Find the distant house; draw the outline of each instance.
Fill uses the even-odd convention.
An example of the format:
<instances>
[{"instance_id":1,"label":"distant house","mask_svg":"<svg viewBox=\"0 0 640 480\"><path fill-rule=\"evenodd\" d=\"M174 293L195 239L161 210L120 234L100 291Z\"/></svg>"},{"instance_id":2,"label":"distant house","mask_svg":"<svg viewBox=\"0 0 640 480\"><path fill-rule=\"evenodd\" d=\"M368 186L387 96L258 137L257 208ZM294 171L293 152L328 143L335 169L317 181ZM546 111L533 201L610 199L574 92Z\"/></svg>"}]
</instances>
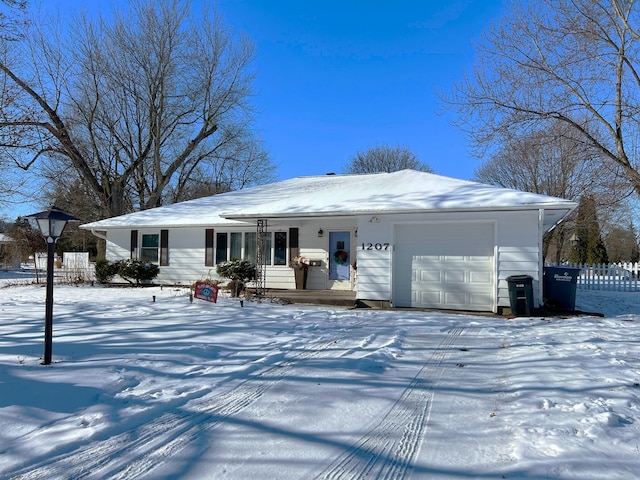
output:
<instances>
[{"instance_id":1,"label":"distant house","mask_svg":"<svg viewBox=\"0 0 640 480\"><path fill-rule=\"evenodd\" d=\"M21 267L21 257L19 249L12 238L5 234L0 233L0 267L2 270L17 269Z\"/></svg>"},{"instance_id":2,"label":"distant house","mask_svg":"<svg viewBox=\"0 0 640 480\"><path fill-rule=\"evenodd\" d=\"M106 241L106 259L144 259L160 264L159 283L188 284L215 272L215 265L222 261L241 257L256 262L257 244L263 244L263 254L259 263L260 281L268 289L294 289L295 283L291 260L303 255L309 262L307 289L356 290L357 300L398 307L412 307L497 312L510 305L507 278L512 275L527 274L533 277L535 303L540 305L543 261L542 237L577 206L574 202L411 170L390 173L299 177L275 183L184 202L81 225Z\"/></svg>"}]
</instances>

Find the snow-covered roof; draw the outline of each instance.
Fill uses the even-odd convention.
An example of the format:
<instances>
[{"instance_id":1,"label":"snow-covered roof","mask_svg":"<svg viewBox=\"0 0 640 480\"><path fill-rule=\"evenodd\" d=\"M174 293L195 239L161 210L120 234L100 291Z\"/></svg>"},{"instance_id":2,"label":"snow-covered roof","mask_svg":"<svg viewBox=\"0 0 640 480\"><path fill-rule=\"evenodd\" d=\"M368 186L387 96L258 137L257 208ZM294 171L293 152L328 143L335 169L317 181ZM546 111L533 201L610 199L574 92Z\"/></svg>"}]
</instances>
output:
<instances>
[{"instance_id":1,"label":"snow-covered roof","mask_svg":"<svg viewBox=\"0 0 640 480\"><path fill-rule=\"evenodd\" d=\"M412 170L403 170L395 172L358 175L331 175L299 177L269 184L155 208L85 224L81 228L97 230L111 228L193 226L218 225L242 223L258 218L272 218L422 212L544 208L546 213L545 223L549 228L576 207L576 203L563 199L509 189Z\"/></svg>"},{"instance_id":2,"label":"snow-covered roof","mask_svg":"<svg viewBox=\"0 0 640 480\"><path fill-rule=\"evenodd\" d=\"M8 236L8 235L1 233L0 234L0 244L10 243L13 242L13 239Z\"/></svg>"}]
</instances>

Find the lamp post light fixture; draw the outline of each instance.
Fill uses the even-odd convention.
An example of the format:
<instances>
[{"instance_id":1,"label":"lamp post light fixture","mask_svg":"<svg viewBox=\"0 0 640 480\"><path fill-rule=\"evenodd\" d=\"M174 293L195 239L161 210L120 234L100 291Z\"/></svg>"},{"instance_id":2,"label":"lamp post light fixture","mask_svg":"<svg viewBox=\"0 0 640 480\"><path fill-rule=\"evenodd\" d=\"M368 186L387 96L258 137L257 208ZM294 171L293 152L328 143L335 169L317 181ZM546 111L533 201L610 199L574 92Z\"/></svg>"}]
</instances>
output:
<instances>
[{"instance_id":1,"label":"lamp post light fixture","mask_svg":"<svg viewBox=\"0 0 640 480\"><path fill-rule=\"evenodd\" d=\"M63 232L67 222L80 220L64 212L59 208L55 206L51 206L48 210L27 216L31 223L37 225L47 244L47 271L46 294L45 321L45 336L44 355L42 364L47 365L51 364L52 352L53 320L53 277L55 250L55 244Z\"/></svg>"},{"instance_id":2,"label":"lamp post light fixture","mask_svg":"<svg viewBox=\"0 0 640 480\"><path fill-rule=\"evenodd\" d=\"M570 239L572 247L576 247L578 246L580 242L579 238L576 234L575 232L574 232Z\"/></svg>"}]
</instances>

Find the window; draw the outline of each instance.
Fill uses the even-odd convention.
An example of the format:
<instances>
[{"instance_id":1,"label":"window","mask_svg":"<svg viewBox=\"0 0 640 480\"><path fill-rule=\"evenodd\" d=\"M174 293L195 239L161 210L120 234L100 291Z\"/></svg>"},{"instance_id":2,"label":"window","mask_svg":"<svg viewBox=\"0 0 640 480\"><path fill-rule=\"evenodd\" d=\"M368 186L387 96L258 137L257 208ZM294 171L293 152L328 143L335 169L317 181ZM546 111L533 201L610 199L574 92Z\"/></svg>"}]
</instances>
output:
<instances>
[{"instance_id":1,"label":"window","mask_svg":"<svg viewBox=\"0 0 640 480\"><path fill-rule=\"evenodd\" d=\"M257 232L232 232L228 233L216 233L215 258L215 263L218 264L224 261L240 259L245 260L255 264L257 260ZM287 265L287 232L265 232L264 237L264 265Z\"/></svg>"},{"instance_id":2,"label":"window","mask_svg":"<svg viewBox=\"0 0 640 480\"><path fill-rule=\"evenodd\" d=\"M146 262L157 263L159 258L159 235L155 234L142 234L142 246L140 250L140 260Z\"/></svg>"},{"instance_id":3,"label":"window","mask_svg":"<svg viewBox=\"0 0 640 480\"><path fill-rule=\"evenodd\" d=\"M287 232L274 232L274 265L287 265Z\"/></svg>"},{"instance_id":4,"label":"window","mask_svg":"<svg viewBox=\"0 0 640 480\"><path fill-rule=\"evenodd\" d=\"M242 232L232 232L230 235L230 260L237 260L242 259Z\"/></svg>"},{"instance_id":5,"label":"window","mask_svg":"<svg viewBox=\"0 0 640 480\"><path fill-rule=\"evenodd\" d=\"M218 264L228 260L227 253L227 233L216 233L216 256L215 263Z\"/></svg>"},{"instance_id":6,"label":"window","mask_svg":"<svg viewBox=\"0 0 640 480\"><path fill-rule=\"evenodd\" d=\"M247 260L253 264L257 263L256 262L256 250L257 232L246 232L244 239L244 254L243 259Z\"/></svg>"},{"instance_id":7,"label":"window","mask_svg":"<svg viewBox=\"0 0 640 480\"><path fill-rule=\"evenodd\" d=\"M265 265L271 265L272 261L272 234L267 232L264 236L264 261Z\"/></svg>"}]
</instances>

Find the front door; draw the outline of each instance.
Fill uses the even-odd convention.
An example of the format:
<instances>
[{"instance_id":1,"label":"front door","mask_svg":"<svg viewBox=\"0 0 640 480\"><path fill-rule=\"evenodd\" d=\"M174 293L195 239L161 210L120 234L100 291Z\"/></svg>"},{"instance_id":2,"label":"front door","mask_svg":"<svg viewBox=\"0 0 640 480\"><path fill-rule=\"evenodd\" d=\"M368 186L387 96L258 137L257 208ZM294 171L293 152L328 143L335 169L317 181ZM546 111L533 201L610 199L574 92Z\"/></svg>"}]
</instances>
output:
<instances>
[{"instance_id":1,"label":"front door","mask_svg":"<svg viewBox=\"0 0 640 480\"><path fill-rule=\"evenodd\" d=\"M351 262L350 247L350 232L346 231L329 232L329 272L330 288L337 289L351 289L350 278L350 266Z\"/></svg>"}]
</instances>

